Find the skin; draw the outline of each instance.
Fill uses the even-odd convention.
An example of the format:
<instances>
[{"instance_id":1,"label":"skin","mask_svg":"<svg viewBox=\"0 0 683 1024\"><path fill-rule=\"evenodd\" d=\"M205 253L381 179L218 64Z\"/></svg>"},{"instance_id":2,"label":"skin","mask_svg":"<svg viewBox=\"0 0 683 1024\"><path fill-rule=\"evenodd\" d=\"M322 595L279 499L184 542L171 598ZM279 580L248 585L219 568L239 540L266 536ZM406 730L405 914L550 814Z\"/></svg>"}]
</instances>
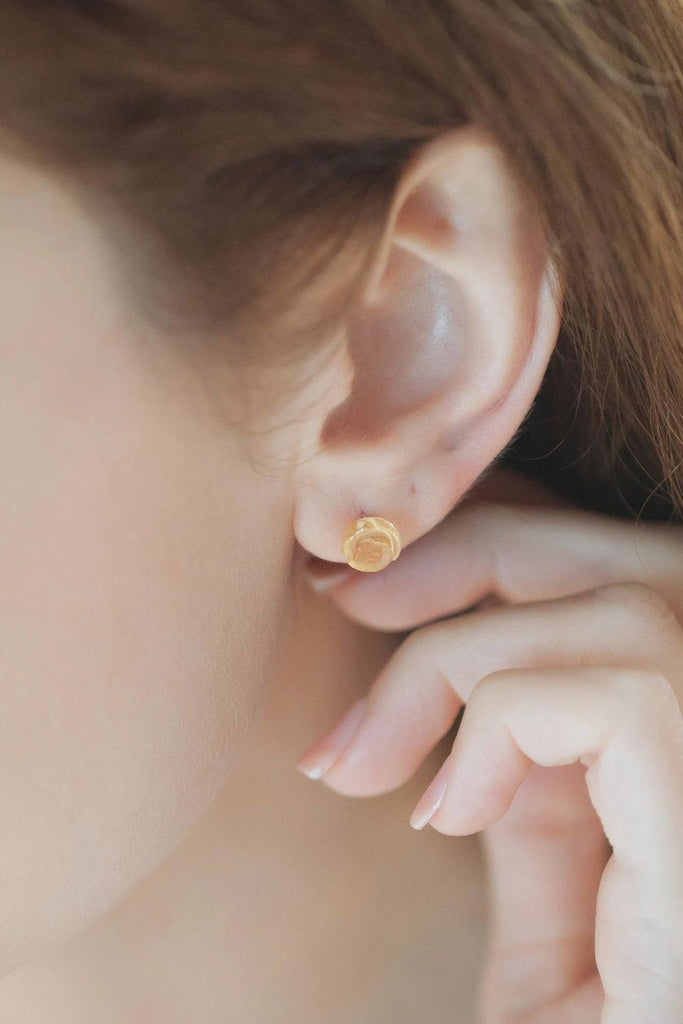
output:
<instances>
[{"instance_id":1,"label":"skin","mask_svg":"<svg viewBox=\"0 0 683 1024\"><path fill-rule=\"evenodd\" d=\"M327 591L354 619L385 628L417 627L388 662L371 687L350 737L334 726L299 762L305 773L327 764L321 780L335 791L352 795L378 795L404 783L464 706L464 715L448 756L411 815L411 823L418 831L428 823L444 835L461 836L483 831L493 894L492 927L479 1003L483 1024L508 1021L628 1024L634 1021L673 1024L683 1015L683 715L683 527L628 523L574 509L534 485L499 472L379 578L331 576Z\"/></svg>"},{"instance_id":2,"label":"skin","mask_svg":"<svg viewBox=\"0 0 683 1024\"><path fill-rule=\"evenodd\" d=\"M250 727L248 741L218 797L177 848L118 905L67 942L22 965L0 982L0 1020L23 1024L185 1024L201 1015L202 1024L224 1024L225 1020L265 1024L281 1018L283 1005L298 1021L373 1024L386 1019L411 1024L423 1013L439 1020L473 1021L485 926L484 873L476 837L455 843L448 837L415 833L408 825L409 814L447 751L442 744L410 784L379 802L345 800L317 787L295 770L296 761L314 734L327 729L353 697L366 689L396 646L396 638L354 625L330 603L309 592L300 576L294 591L296 619L272 685L271 697Z\"/></svg>"},{"instance_id":3,"label":"skin","mask_svg":"<svg viewBox=\"0 0 683 1024\"><path fill-rule=\"evenodd\" d=\"M239 752L286 633L293 539L291 530L292 472L288 464L278 475L262 471L270 458L296 452L297 439L283 430L269 448L263 441L260 465L247 459L235 428L227 429L210 389L211 366L186 363L160 339L135 327L116 291L107 245L59 183L26 167L5 163L0 167L2 238L1 296L3 385L0 405L3 499L0 517L2 714L0 723L3 764L1 793L7 829L0 849L3 907L0 967L3 971L100 916L169 852L218 792Z\"/></svg>"},{"instance_id":4,"label":"skin","mask_svg":"<svg viewBox=\"0 0 683 1024\"><path fill-rule=\"evenodd\" d=\"M340 535L361 504L405 505L399 523L405 543L429 529L455 497L444 484L447 467L459 466L457 485L465 488L514 431L532 399L552 344L558 316L547 289L547 259L532 205L492 138L469 126L417 152L397 189L377 262L370 271L367 300L349 325L349 345L325 338L306 364L292 369L263 364L238 368L229 360L230 341L209 351L194 339L160 337L131 307L112 243L73 189L44 171L3 158L0 168L0 352L3 364L0 457L4 487L0 517L2 802L10 829L0 847L3 912L0 973L8 970L84 928L108 911L169 854L220 792L246 745L289 638L299 550L338 552ZM507 317L491 315L491 297L505 282ZM388 361L386 345L393 336L398 360ZM306 302L326 300L323 284ZM386 403L374 398L386 386Z\"/></svg>"},{"instance_id":5,"label":"skin","mask_svg":"<svg viewBox=\"0 0 683 1024\"><path fill-rule=\"evenodd\" d=\"M306 891L322 808L293 769L301 744L363 693L401 639L375 632L418 627L432 614L449 615L488 595L488 574L477 591L453 596L444 577L421 571L414 605L395 615L387 601L372 601L372 616L341 600L316 657L309 656L315 614L300 594L306 551L335 560L344 528L361 510L383 512L396 522L407 550L395 566L416 565L430 537L443 544L441 525L513 435L534 400L556 338L559 319L553 276L532 202L489 136L468 126L420 149L397 186L364 304L350 319L346 349L322 344L294 391L290 374L263 366L239 371L222 358L162 337L137 318L119 287L112 248L71 192L46 173L2 160L0 283L2 378L0 461L4 483L0 523L3 806L7 828L0 851L3 910L0 969L7 977L2 1010L20 1024L51 1018L92 1020L97 1011L74 994L83 978L95 989L102 962L128 980L110 998L111 1021L171 1021L182 1000L197 1005L186 945L227 896L257 907L267 877L276 891ZM358 917L341 931L322 894L321 931L301 920L302 945L293 948L289 923L273 936L274 955L302 1019L318 1019L330 994L342 1021L354 1005L343 961L314 1000L310 990L315 947L353 952L359 933L389 941L369 928L409 902L395 934L427 936L443 951L459 931L471 951L471 914L461 896L477 872L464 868L453 883L449 840L405 856L394 832L445 752L439 747L461 695L451 690L424 702L412 739L423 737L403 764L387 758L380 781L370 765L345 784L336 763L327 782L350 795L384 792L410 779L424 759L424 777L366 820L375 852L353 832L351 811L330 815L328 837L313 863L358 864L339 908L388 879L378 914L367 897L358 901ZM228 950L234 974L274 923L232 914L219 940L192 954L200 965L209 950ZM267 1021L274 1005L251 977L240 990L228 973L212 1016ZM197 850L228 879L205 889L201 914L182 906L189 879L205 878L184 862ZM130 954L131 934L166 932L170 907L186 923L157 983L158 936ZM380 978L389 964L420 1006L419 975L410 986L396 946L375 954L370 940L353 967L371 964ZM260 863L273 808L299 808L266 846L266 868L248 885L239 867ZM456 977L429 981L438 1012L458 1001ZM500 1019L507 986L493 975L490 1020ZM433 889L417 910L411 899L426 879L443 878L447 893ZM388 1010L372 1002L370 981L361 1010L369 1024ZM491 810L473 807L468 827L491 824ZM545 579L540 601L557 601L556 579ZM250 822L244 847L237 842L239 820ZM447 837L464 828L437 816ZM279 783L285 762L292 768L291 782ZM339 683L320 694L320 676Z\"/></svg>"},{"instance_id":6,"label":"skin","mask_svg":"<svg viewBox=\"0 0 683 1024\"><path fill-rule=\"evenodd\" d=\"M348 1002L370 1022L390 1009L394 1017L424 1003L426 985L437 1014L455 998L470 1006L483 913L473 901L483 882L475 843L460 855L459 878L446 902L434 888L417 905L411 895L424 877L438 878L454 861L443 842L419 853L405 824L420 783L385 808L369 830L351 808L311 803L309 784L293 767L310 734L327 726L396 644L321 609L302 583L304 556L293 529L301 472L330 410L344 397L349 367L324 349L296 374L306 383L292 389L291 371L244 370L159 335L136 317L119 285L112 246L69 188L39 168L0 159L0 328L3 503L0 513L0 647L3 837L0 847L3 923L0 933L0 1015L20 1024L45 1021L183 1024L204 999L207 1020L266 1021L285 993L304 1019L343 1013ZM444 933L460 915L467 923L467 942L446 985L433 973ZM302 893L317 875L317 917L303 903L274 918L263 905L263 891ZM420 934L424 971L416 977L405 971L403 934ZM339 873L360 854L362 865L340 892ZM272 801L293 811L273 835ZM387 994L372 981L387 971L397 978ZM202 979L208 963L215 963L210 1004ZM349 974L368 978L363 994L348 989ZM370 903L365 896L384 878L381 897ZM306 839L324 828L312 858ZM295 944L290 925L301 915Z\"/></svg>"},{"instance_id":7,"label":"skin","mask_svg":"<svg viewBox=\"0 0 683 1024\"><path fill-rule=\"evenodd\" d=\"M395 648L396 640L358 626L310 592L303 584L304 556L292 529L297 460L320 426L303 415L319 392L334 403L334 388L321 372L314 387L277 412L283 423L246 452L243 432L227 421L246 385L231 369L187 357L135 323L117 290L108 246L67 190L34 168L2 163L2 396L1 651L4 831L0 854L3 899L1 1017L17 1024L177 1024L185 1024L203 1006L203 1021L268 1021L286 998L300 1019L359 1020L412 1014L429 999L436 1017L455 999L470 1010L484 915L475 898L483 885L476 843L458 855L458 882L447 897L424 880L439 878L454 865L448 842L423 844L406 825L421 780L379 810L364 814L352 803L316 798L294 765L311 734L328 726ZM458 962L445 984L435 967L459 917L468 925ZM421 935L418 974L406 970L405 934ZM374 979L395 978L387 993ZM264 392L263 370L253 391Z\"/></svg>"}]
</instances>

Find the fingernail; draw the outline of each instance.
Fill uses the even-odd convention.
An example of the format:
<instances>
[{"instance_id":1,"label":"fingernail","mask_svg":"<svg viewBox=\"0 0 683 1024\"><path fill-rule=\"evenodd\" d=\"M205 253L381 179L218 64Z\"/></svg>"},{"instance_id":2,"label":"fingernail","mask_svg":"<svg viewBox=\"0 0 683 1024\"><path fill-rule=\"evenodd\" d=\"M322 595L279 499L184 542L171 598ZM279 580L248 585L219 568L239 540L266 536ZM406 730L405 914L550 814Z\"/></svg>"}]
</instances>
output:
<instances>
[{"instance_id":1,"label":"fingernail","mask_svg":"<svg viewBox=\"0 0 683 1024\"><path fill-rule=\"evenodd\" d=\"M363 719L367 702L367 697L363 697L355 702L341 720L324 736L308 749L296 765L297 769L310 778L316 780L322 777L336 761L349 744Z\"/></svg>"},{"instance_id":2,"label":"fingernail","mask_svg":"<svg viewBox=\"0 0 683 1024\"><path fill-rule=\"evenodd\" d=\"M449 755L416 806L410 818L410 826L416 830L421 830L432 818L442 803L446 790L450 764L450 755Z\"/></svg>"},{"instance_id":3,"label":"fingernail","mask_svg":"<svg viewBox=\"0 0 683 1024\"><path fill-rule=\"evenodd\" d=\"M304 578L310 589L317 593L325 591L349 578L353 571L348 565L341 563L328 562L315 556L311 556L304 569Z\"/></svg>"}]
</instances>

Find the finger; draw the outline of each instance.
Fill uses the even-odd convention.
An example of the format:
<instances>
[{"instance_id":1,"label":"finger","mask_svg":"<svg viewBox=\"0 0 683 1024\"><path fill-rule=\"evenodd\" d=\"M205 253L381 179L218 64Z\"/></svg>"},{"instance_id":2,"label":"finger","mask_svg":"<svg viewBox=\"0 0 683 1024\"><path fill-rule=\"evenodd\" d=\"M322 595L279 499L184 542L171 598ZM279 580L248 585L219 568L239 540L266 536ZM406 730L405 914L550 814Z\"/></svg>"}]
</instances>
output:
<instances>
[{"instance_id":1,"label":"finger","mask_svg":"<svg viewBox=\"0 0 683 1024\"><path fill-rule=\"evenodd\" d=\"M534 997L534 987L527 982L525 996L520 1002L523 1008L520 1013L516 1013L513 1002L510 1007L498 998L499 992L490 990L497 982L489 976L484 977L481 999L482 1020L498 1022L522 1022L526 1024L599 1024L604 1000L604 991L597 971L594 966L592 972L586 974L574 984L570 983L556 998L551 997L543 1002ZM538 985L539 978L537 974L533 981Z\"/></svg>"},{"instance_id":2,"label":"finger","mask_svg":"<svg viewBox=\"0 0 683 1024\"><path fill-rule=\"evenodd\" d=\"M488 467L459 501L460 508L468 504L481 501L533 505L563 506L576 509L577 504L559 494L537 479L503 464L498 463Z\"/></svg>"},{"instance_id":3,"label":"finger","mask_svg":"<svg viewBox=\"0 0 683 1024\"><path fill-rule=\"evenodd\" d=\"M496 671L480 681L471 694L448 764L446 794L432 823L441 831L459 835L479 831L502 817L533 763L546 767L569 766L578 760L590 767L597 761L603 766L605 749L611 748L606 768L594 767L587 780L593 801L612 848L628 849L631 862L644 861L672 848L683 851L680 805L683 756L680 709L668 681L657 672L643 668L600 666L585 668L540 668ZM613 810L603 791L608 787L622 797ZM677 810L672 818L664 811L663 801ZM669 860L660 862L661 869L672 865Z\"/></svg>"},{"instance_id":4,"label":"finger","mask_svg":"<svg viewBox=\"0 0 683 1024\"><path fill-rule=\"evenodd\" d=\"M614 851L597 894L596 959L609 1005L641 1009L644 1017L608 1015L603 1020L675 1021L683 1018L683 784L683 719L673 690L664 676L651 670L603 666L587 668L505 670L484 678L473 690L452 750L440 775L441 800L429 823L443 834L462 835L482 830L503 816L533 765L564 766L578 761L587 766L586 779L589 795ZM437 795L430 786L421 805L426 811Z\"/></svg>"},{"instance_id":5,"label":"finger","mask_svg":"<svg viewBox=\"0 0 683 1024\"><path fill-rule=\"evenodd\" d=\"M329 751L325 736L299 762L302 771L315 768L316 760L325 759L324 783L346 795L377 795L400 785L413 775L434 745L448 732L460 707L481 678L499 669L548 665L632 663L656 665L672 679L680 672L682 630L661 596L643 586L621 584L554 601L487 609L433 624L411 634L389 660L370 688L363 716L351 738L344 731L344 750Z\"/></svg>"},{"instance_id":6,"label":"finger","mask_svg":"<svg viewBox=\"0 0 683 1024\"><path fill-rule=\"evenodd\" d=\"M404 630L471 607L491 592L510 604L562 597L613 582L641 582L659 591L683 619L683 529L678 525L628 522L580 510L479 502L457 509L435 529L405 549L399 559L378 574L352 574L329 591L332 598L352 619L378 629Z\"/></svg>"},{"instance_id":7,"label":"finger","mask_svg":"<svg viewBox=\"0 0 683 1024\"><path fill-rule=\"evenodd\" d=\"M565 1020L558 1006L569 991L573 994L566 1021L598 1022L603 988L583 990L583 998L593 1002L590 1009L584 1005L578 991L584 980L596 974L594 946L595 907L599 882L611 851L587 791L584 766L578 763L566 767L544 768L534 764L505 815L482 834L489 887L489 940L481 989L484 1020L532 1020L532 1010L545 1006L549 1020Z\"/></svg>"}]
</instances>

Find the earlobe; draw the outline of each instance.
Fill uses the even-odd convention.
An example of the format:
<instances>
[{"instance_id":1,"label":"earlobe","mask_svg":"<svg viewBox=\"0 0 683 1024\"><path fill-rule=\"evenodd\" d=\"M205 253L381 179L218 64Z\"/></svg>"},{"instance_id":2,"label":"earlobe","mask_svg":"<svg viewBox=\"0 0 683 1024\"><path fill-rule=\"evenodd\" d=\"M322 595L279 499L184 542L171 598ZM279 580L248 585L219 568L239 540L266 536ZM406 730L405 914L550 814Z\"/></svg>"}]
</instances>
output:
<instances>
[{"instance_id":1,"label":"earlobe","mask_svg":"<svg viewBox=\"0 0 683 1024\"><path fill-rule=\"evenodd\" d=\"M512 438L535 398L557 337L559 317L552 266L535 204L495 140L480 128L466 125L424 145L411 159L396 190L382 242L361 303L347 321L347 353L354 372L349 394L337 408L321 410L320 451L301 468L294 525L300 544L323 559L342 561L341 537L360 511L387 518L397 525L405 545L429 530L448 512Z\"/></svg>"}]
</instances>

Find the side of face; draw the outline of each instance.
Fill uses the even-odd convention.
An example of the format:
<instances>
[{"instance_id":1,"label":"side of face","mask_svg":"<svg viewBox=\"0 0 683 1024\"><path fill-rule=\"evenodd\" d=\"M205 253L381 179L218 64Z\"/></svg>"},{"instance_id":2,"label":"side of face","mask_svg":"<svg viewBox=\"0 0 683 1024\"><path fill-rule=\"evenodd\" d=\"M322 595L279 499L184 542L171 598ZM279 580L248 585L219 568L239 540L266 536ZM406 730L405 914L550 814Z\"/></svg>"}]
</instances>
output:
<instances>
[{"instance_id":1,"label":"side of face","mask_svg":"<svg viewBox=\"0 0 683 1024\"><path fill-rule=\"evenodd\" d=\"M532 199L494 139L476 126L464 126L419 148L398 183L365 295L346 325L344 343L329 360L323 347L302 372L299 391L259 366L255 382L137 327L114 283L112 250L69 195L46 175L0 161L0 481L0 699L0 803L6 827L0 854L3 919L0 972L100 916L172 849L218 791L246 740L251 721L272 677L287 630L297 550L340 561L340 542L350 523L363 515L382 515L397 526L404 547L427 532L451 510L515 434L534 400L557 337L560 310L543 232ZM239 424L246 387L248 407L269 424L247 424L259 451L254 459ZM282 427L274 429L270 412L282 390Z\"/></svg>"},{"instance_id":2,"label":"side of face","mask_svg":"<svg viewBox=\"0 0 683 1024\"><path fill-rule=\"evenodd\" d=\"M134 331L115 292L105 244L68 195L49 178L16 164L0 163L0 481L0 699L0 804L4 826L0 854L3 918L0 965L2 971L99 916L170 850L217 792L244 743L254 711L263 698L286 628L293 542L289 435L277 435L279 464L279 472L264 472L262 463L247 456L238 430L228 427L207 384L208 367L180 359L162 340Z\"/></svg>"}]
</instances>

